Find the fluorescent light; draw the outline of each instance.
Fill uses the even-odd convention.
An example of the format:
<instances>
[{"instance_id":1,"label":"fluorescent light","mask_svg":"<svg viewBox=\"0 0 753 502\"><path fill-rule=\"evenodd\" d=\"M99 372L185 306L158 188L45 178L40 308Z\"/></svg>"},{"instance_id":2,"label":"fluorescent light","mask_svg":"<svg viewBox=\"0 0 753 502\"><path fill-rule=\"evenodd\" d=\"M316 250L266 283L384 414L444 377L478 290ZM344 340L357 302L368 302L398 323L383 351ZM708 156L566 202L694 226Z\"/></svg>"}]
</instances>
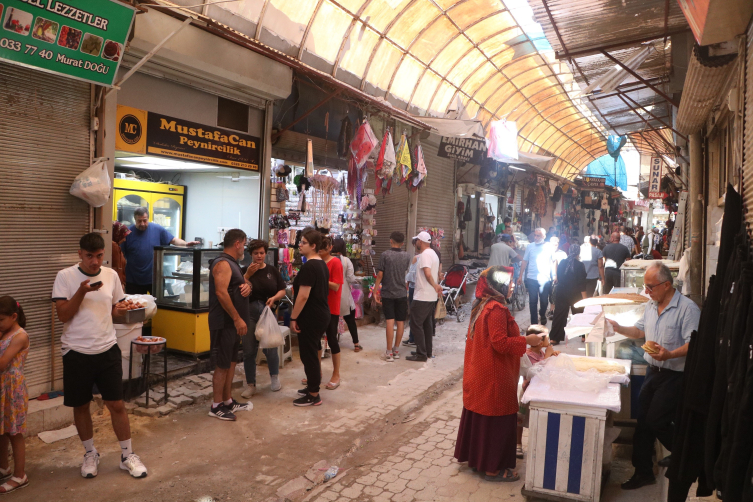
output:
<instances>
[{"instance_id":1,"label":"fluorescent light","mask_svg":"<svg viewBox=\"0 0 753 502\"><path fill-rule=\"evenodd\" d=\"M516 167L512 165L508 165L509 168L512 169L520 171L527 171L523 168Z\"/></svg>"},{"instance_id":2,"label":"fluorescent light","mask_svg":"<svg viewBox=\"0 0 753 502\"><path fill-rule=\"evenodd\" d=\"M137 164L119 163L117 167L128 167L137 169L152 170L167 170L171 171L182 170L196 170L219 169L219 167L212 166L198 165L165 166L144 164Z\"/></svg>"}]
</instances>

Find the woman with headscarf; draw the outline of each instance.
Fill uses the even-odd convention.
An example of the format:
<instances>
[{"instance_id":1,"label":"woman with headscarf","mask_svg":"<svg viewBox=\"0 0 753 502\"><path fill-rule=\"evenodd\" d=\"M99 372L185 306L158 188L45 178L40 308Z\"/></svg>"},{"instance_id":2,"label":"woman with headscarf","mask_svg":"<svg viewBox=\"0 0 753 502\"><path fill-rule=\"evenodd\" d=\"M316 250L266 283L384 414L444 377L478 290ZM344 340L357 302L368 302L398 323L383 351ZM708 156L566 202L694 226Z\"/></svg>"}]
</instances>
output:
<instances>
[{"instance_id":1,"label":"woman with headscarf","mask_svg":"<svg viewBox=\"0 0 753 502\"><path fill-rule=\"evenodd\" d=\"M581 245L572 244L569 250L568 258L560 262L557 268L557 287L555 300L556 304L550 337L553 346L565 340L565 333L564 328L566 324L568 313L571 309L575 312L573 305L581 299L587 298L587 275L585 266L580 260Z\"/></svg>"},{"instance_id":2,"label":"woman with headscarf","mask_svg":"<svg viewBox=\"0 0 753 502\"><path fill-rule=\"evenodd\" d=\"M126 280L125 274L126 260L121 250L120 245L131 232L127 226L117 221L113 221L113 227L112 238L113 242L112 251L112 267L117 273L120 279L123 288L125 288Z\"/></svg>"},{"instance_id":3,"label":"woman with headscarf","mask_svg":"<svg viewBox=\"0 0 753 502\"><path fill-rule=\"evenodd\" d=\"M463 407L454 456L460 462L468 462L469 467L485 474L485 480L495 482L511 482L520 479L514 469L516 465L516 438L518 403L517 393L521 356L525 353L527 345L538 345L541 341L540 333L521 337L518 325L505 305L512 284L513 268L499 266L489 268L482 273L477 284L476 295L466 341L463 383Z\"/></svg>"}]
</instances>

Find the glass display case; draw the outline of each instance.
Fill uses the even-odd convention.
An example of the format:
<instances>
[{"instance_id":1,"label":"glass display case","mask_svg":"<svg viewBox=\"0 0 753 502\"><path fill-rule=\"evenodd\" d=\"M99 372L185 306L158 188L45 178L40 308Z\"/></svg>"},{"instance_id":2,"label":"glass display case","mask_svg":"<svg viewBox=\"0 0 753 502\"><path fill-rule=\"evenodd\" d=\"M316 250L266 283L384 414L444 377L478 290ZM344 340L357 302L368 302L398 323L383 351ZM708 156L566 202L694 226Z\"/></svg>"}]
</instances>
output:
<instances>
[{"instance_id":1,"label":"glass display case","mask_svg":"<svg viewBox=\"0 0 753 502\"><path fill-rule=\"evenodd\" d=\"M203 249L167 246L154 248L153 290L158 308L166 307L174 309L183 309L193 311L208 311L209 302L209 262L217 257L223 252L217 249Z\"/></svg>"},{"instance_id":2,"label":"glass display case","mask_svg":"<svg viewBox=\"0 0 753 502\"><path fill-rule=\"evenodd\" d=\"M620 268L621 274L621 286L628 288L638 288L642 289L644 286L644 276L646 268L657 261L653 260L631 260L631 264L625 264ZM668 266L674 279L674 287L679 287L680 283L677 278L679 270L679 262L670 262L664 264ZM644 262L639 264L633 264L636 262Z\"/></svg>"}]
</instances>

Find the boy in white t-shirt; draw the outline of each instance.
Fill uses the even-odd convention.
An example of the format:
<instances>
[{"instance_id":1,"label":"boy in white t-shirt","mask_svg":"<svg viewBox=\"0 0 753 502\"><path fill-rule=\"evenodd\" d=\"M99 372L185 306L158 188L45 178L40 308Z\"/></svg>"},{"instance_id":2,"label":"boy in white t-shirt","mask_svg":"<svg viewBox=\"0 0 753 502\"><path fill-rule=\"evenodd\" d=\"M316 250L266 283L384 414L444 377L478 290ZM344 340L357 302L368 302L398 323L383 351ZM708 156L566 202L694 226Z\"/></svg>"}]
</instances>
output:
<instances>
[{"instance_id":1,"label":"boy in white t-shirt","mask_svg":"<svg viewBox=\"0 0 753 502\"><path fill-rule=\"evenodd\" d=\"M410 316L410 323L411 333L416 343L416 353L408 356L406 360L423 362L428 360L432 355L433 320L437 299L443 299L441 286L438 285L439 259L436 253L431 247L431 237L428 232L422 231L416 236L417 246L420 250L417 262L416 278Z\"/></svg>"},{"instance_id":2,"label":"boy in white t-shirt","mask_svg":"<svg viewBox=\"0 0 753 502\"><path fill-rule=\"evenodd\" d=\"M83 478L94 478L98 472L99 455L93 444L93 427L90 409L93 385L96 384L111 415L113 428L121 446L121 468L137 478L147 477L147 469L132 450L129 419L123 402L121 353L117 343L112 317L125 315L124 296L119 277L114 270L102 267L105 243L100 234L90 233L80 238L79 263L58 272L53 288L52 299L55 303L59 320L65 324L61 338L63 355L64 405L73 408L75 425L86 451L81 471Z\"/></svg>"}]
</instances>

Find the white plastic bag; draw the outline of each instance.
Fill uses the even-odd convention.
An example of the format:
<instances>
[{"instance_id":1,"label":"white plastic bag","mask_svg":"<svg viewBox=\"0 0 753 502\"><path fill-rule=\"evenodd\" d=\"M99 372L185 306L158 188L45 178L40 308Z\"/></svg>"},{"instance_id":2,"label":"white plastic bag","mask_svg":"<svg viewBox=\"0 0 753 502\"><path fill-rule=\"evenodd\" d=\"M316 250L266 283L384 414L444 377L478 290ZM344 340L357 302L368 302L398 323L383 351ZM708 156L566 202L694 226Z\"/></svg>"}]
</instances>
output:
<instances>
[{"instance_id":1,"label":"white plastic bag","mask_svg":"<svg viewBox=\"0 0 753 502\"><path fill-rule=\"evenodd\" d=\"M519 376L523 377L524 379L528 380L528 371L532 366L530 359L526 353L522 355L520 361L520 365Z\"/></svg>"},{"instance_id":2,"label":"white plastic bag","mask_svg":"<svg viewBox=\"0 0 753 502\"><path fill-rule=\"evenodd\" d=\"M93 207L100 207L107 203L110 197L111 189L111 184L105 161L98 161L76 177L69 190L70 194L79 198L85 201Z\"/></svg>"},{"instance_id":3,"label":"white plastic bag","mask_svg":"<svg viewBox=\"0 0 753 502\"><path fill-rule=\"evenodd\" d=\"M255 335L259 342L259 347L263 349L268 348L275 348L283 345L284 341L278 324L276 319L270 308L265 306L263 311L256 326Z\"/></svg>"}]
</instances>

